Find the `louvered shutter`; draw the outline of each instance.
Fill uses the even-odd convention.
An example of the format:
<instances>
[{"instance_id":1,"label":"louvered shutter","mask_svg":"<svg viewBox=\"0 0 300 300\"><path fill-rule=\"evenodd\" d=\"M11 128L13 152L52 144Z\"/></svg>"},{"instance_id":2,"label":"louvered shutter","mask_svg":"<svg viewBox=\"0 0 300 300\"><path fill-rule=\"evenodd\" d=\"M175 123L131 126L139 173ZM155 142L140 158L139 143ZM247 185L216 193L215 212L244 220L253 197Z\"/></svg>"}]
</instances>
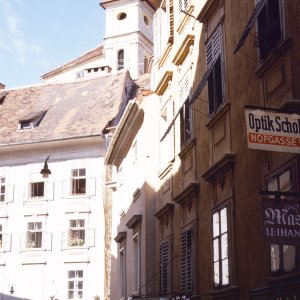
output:
<instances>
[{"instance_id":1,"label":"louvered shutter","mask_svg":"<svg viewBox=\"0 0 300 300\"><path fill-rule=\"evenodd\" d=\"M191 73L187 72L181 81L179 87L180 103L182 103L188 98L190 90L190 74Z\"/></svg>"},{"instance_id":2,"label":"louvered shutter","mask_svg":"<svg viewBox=\"0 0 300 300\"><path fill-rule=\"evenodd\" d=\"M182 258L181 256L182 268L181 280L182 286L182 292L185 293L191 293L193 285L192 284L192 254L192 233L191 229L190 229L183 232L182 231L181 238L181 250Z\"/></svg>"},{"instance_id":3,"label":"louvered shutter","mask_svg":"<svg viewBox=\"0 0 300 300\"><path fill-rule=\"evenodd\" d=\"M168 275L169 266L168 268L169 256L169 244L170 243L166 242L160 245L160 288L161 294L164 294L168 293L168 278L169 273Z\"/></svg>"},{"instance_id":4,"label":"louvered shutter","mask_svg":"<svg viewBox=\"0 0 300 300\"><path fill-rule=\"evenodd\" d=\"M168 43L168 42L170 35L170 21L167 12L162 9L160 9L160 13L161 25L160 29L161 41L160 56L163 50L164 51L165 48Z\"/></svg>"},{"instance_id":5,"label":"louvered shutter","mask_svg":"<svg viewBox=\"0 0 300 300\"><path fill-rule=\"evenodd\" d=\"M206 45L206 58L207 68L210 68L215 60L216 60L221 52L221 32L220 27L216 29L211 38Z\"/></svg>"}]
</instances>

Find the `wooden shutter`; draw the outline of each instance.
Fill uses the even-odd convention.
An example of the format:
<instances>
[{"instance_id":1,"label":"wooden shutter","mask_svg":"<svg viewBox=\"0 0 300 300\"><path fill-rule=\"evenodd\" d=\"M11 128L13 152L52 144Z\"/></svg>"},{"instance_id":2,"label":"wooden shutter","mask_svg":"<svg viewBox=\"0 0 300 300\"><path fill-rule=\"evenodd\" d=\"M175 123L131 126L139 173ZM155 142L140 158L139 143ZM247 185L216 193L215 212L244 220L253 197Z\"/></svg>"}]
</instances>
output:
<instances>
[{"instance_id":1,"label":"wooden shutter","mask_svg":"<svg viewBox=\"0 0 300 300\"><path fill-rule=\"evenodd\" d=\"M87 194L88 196L92 196L96 195L96 178L94 177L91 177L87 178Z\"/></svg>"},{"instance_id":2,"label":"wooden shutter","mask_svg":"<svg viewBox=\"0 0 300 300\"><path fill-rule=\"evenodd\" d=\"M44 232L43 230L42 235L42 248L44 248L46 250L51 251L52 249L52 234L48 232Z\"/></svg>"},{"instance_id":3,"label":"wooden shutter","mask_svg":"<svg viewBox=\"0 0 300 300\"><path fill-rule=\"evenodd\" d=\"M54 198L54 183L52 182L44 182L45 188L44 186L45 190L45 196L46 200L53 200Z\"/></svg>"},{"instance_id":4,"label":"wooden shutter","mask_svg":"<svg viewBox=\"0 0 300 300\"><path fill-rule=\"evenodd\" d=\"M190 72L188 71L180 82L179 87L180 103L182 103L189 97L190 87Z\"/></svg>"},{"instance_id":5,"label":"wooden shutter","mask_svg":"<svg viewBox=\"0 0 300 300\"><path fill-rule=\"evenodd\" d=\"M94 228L89 228L91 229L86 229L86 233L85 231L86 236L85 245L87 245L89 247L94 247L95 245L95 232Z\"/></svg>"},{"instance_id":6,"label":"wooden shutter","mask_svg":"<svg viewBox=\"0 0 300 300\"><path fill-rule=\"evenodd\" d=\"M9 234L3 234L2 241L2 247L5 252L10 252L11 250L11 237L13 237Z\"/></svg>"},{"instance_id":7,"label":"wooden shutter","mask_svg":"<svg viewBox=\"0 0 300 300\"><path fill-rule=\"evenodd\" d=\"M6 185L5 201L9 202L13 202L14 198L14 184L8 184L10 185Z\"/></svg>"},{"instance_id":8,"label":"wooden shutter","mask_svg":"<svg viewBox=\"0 0 300 300\"><path fill-rule=\"evenodd\" d=\"M70 189L71 183L71 179L65 179L67 180L63 180L62 183L62 197L64 198L68 198L66 197L70 196Z\"/></svg>"},{"instance_id":9,"label":"wooden shutter","mask_svg":"<svg viewBox=\"0 0 300 300\"><path fill-rule=\"evenodd\" d=\"M160 245L160 290L161 294L165 294L168 293L169 271L169 244L170 243L166 242Z\"/></svg>"},{"instance_id":10,"label":"wooden shutter","mask_svg":"<svg viewBox=\"0 0 300 300\"><path fill-rule=\"evenodd\" d=\"M207 68L210 68L221 52L221 31L219 26L212 35L210 39L206 45L206 58Z\"/></svg>"},{"instance_id":11,"label":"wooden shutter","mask_svg":"<svg viewBox=\"0 0 300 300\"><path fill-rule=\"evenodd\" d=\"M191 293L192 291L193 286L192 277L192 258L193 260L192 253L192 230L190 229L183 232L182 231L181 238L181 252L182 258L181 256L182 268L181 278L182 288L182 292L185 293Z\"/></svg>"}]
</instances>

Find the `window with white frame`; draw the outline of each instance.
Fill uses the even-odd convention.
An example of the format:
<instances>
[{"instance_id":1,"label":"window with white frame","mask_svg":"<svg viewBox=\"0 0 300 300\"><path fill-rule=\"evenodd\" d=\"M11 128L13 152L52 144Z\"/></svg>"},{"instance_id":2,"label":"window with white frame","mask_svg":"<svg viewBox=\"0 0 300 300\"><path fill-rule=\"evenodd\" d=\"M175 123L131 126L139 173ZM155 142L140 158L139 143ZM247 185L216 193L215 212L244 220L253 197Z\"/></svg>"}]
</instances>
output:
<instances>
[{"instance_id":1,"label":"window with white frame","mask_svg":"<svg viewBox=\"0 0 300 300\"><path fill-rule=\"evenodd\" d=\"M26 248L42 248L43 235L42 230L42 222L28 222L27 226L26 243Z\"/></svg>"},{"instance_id":2,"label":"window with white frame","mask_svg":"<svg viewBox=\"0 0 300 300\"><path fill-rule=\"evenodd\" d=\"M281 40L282 38L282 22L280 0L266 0L264 6L259 14L257 18L257 27L258 43L260 60L264 60L272 51Z\"/></svg>"},{"instance_id":3,"label":"window with white frame","mask_svg":"<svg viewBox=\"0 0 300 300\"><path fill-rule=\"evenodd\" d=\"M84 281L83 270L69 270L68 273L68 284L67 299L83 299L84 294L83 293Z\"/></svg>"},{"instance_id":4,"label":"window with white frame","mask_svg":"<svg viewBox=\"0 0 300 300\"><path fill-rule=\"evenodd\" d=\"M300 251L296 245L275 244L271 244L269 252L270 254L270 267L271 275L276 276L294 271L297 269L297 255ZM292 192L296 190L296 179L295 168L291 165L287 168L283 168L277 173L267 179L267 190L270 191L288 192ZM281 199L283 201L286 199L282 196ZM274 201L270 195L270 201Z\"/></svg>"},{"instance_id":5,"label":"window with white frame","mask_svg":"<svg viewBox=\"0 0 300 300\"><path fill-rule=\"evenodd\" d=\"M84 246L85 244L86 235L85 230L85 220L83 219L76 219L74 220L70 220L69 223L69 236L68 245L71 247L80 246Z\"/></svg>"},{"instance_id":6,"label":"window with white frame","mask_svg":"<svg viewBox=\"0 0 300 300\"><path fill-rule=\"evenodd\" d=\"M71 181L71 187L72 185L71 194L74 195L79 195L86 194L86 169L84 168L79 168L77 169L72 169L71 174L72 174Z\"/></svg>"},{"instance_id":7,"label":"window with white frame","mask_svg":"<svg viewBox=\"0 0 300 300\"><path fill-rule=\"evenodd\" d=\"M228 211L227 207L225 207L213 213L213 266L214 278L214 286L216 287L229 285L229 267L228 234Z\"/></svg>"},{"instance_id":8,"label":"window with white frame","mask_svg":"<svg viewBox=\"0 0 300 300\"><path fill-rule=\"evenodd\" d=\"M31 198L45 197L44 196L44 182L33 182L31 183L30 184L31 194Z\"/></svg>"},{"instance_id":9,"label":"window with white frame","mask_svg":"<svg viewBox=\"0 0 300 300\"><path fill-rule=\"evenodd\" d=\"M140 291L141 283L141 248L140 233L136 233L133 237L133 285L134 291Z\"/></svg>"},{"instance_id":10,"label":"window with white frame","mask_svg":"<svg viewBox=\"0 0 300 300\"><path fill-rule=\"evenodd\" d=\"M184 231L181 234L181 289L182 293L187 294L191 294L193 291L193 258L193 242L192 231L193 230L189 229Z\"/></svg>"},{"instance_id":11,"label":"window with white frame","mask_svg":"<svg viewBox=\"0 0 300 300\"><path fill-rule=\"evenodd\" d=\"M170 249L169 242L165 242L160 245L160 293L161 295L168 294L170 289Z\"/></svg>"},{"instance_id":12,"label":"window with white frame","mask_svg":"<svg viewBox=\"0 0 300 300\"><path fill-rule=\"evenodd\" d=\"M1 176L0 179L0 200L1 202L5 201L6 185L5 181L5 177L3 176Z\"/></svg>"},{"instance_id":13,"label":"window with white frame","mask_svg":"<svg viewBox=\"0 0 300 300\"><path fill-rule=\"evenodd\" d=\"M222 70L222 45L221 26L218 26L206 44L206 57L207 69L212 69L207 79L208 83L209 114L211 115L216 112L224 100L223 95L223 82L224 80Z\"/></svg>"}]
</instances>

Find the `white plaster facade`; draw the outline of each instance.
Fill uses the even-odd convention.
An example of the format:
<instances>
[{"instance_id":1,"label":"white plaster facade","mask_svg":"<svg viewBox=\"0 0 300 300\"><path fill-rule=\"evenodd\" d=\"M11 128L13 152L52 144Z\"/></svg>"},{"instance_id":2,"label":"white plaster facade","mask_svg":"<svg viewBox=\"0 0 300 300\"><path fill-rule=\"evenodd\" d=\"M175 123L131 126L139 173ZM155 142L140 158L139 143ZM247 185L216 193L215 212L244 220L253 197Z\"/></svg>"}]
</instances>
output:
<instances>
[{"instance_id":1,"label":"white plaster facade","mask_svg":"<svg viewBox=\"0 0 300 300\"><path fill-rule=\"evenodd\" d=\"M50 299L78 299L104 299L104 273L102 267L104 263L104 226L103 203L103 177L104 172L103 155L105 147L103 137L97 137L44 143L37 145L21 145L1 148L0 177L5 179L4 199L0 203L0 226L1 230L0 269L1 294L9 296L12 285L15 299L45 300ZM86 189L85 193L75 193L71 191L72 185L71 173L72 169L85 169L86 173L85 180ZM48 178L43 178L40 171L44 164L43 160L47 157L51 153L48 165L52 173ZM81 237L83 241L78 243L72 243L73 234L77 229L85 231ZM43 196L33 189L33 182L44 182ZM70 229L70 220L84 220L74 231ZM75 278L68 278L71 271L77 271ZM41 224L30 229L28 223ZM74 291L75 297L69 296ZM77 296L82 293L82 298Z\"/></svg>"}]
</instances>

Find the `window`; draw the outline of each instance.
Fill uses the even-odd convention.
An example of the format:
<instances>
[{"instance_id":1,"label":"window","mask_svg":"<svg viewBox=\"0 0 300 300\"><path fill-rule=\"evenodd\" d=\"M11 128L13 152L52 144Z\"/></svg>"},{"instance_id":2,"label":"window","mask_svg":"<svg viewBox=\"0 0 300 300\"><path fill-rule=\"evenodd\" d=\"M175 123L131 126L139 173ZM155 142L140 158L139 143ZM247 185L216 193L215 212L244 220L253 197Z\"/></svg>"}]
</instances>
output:
<instances>
[{"instance_id":1,"label":"window","mask_svg":"<svg viewBox=\"0 0 300 300\"><path fill-rule=\"evenodd\" d=\"M71 177L72 189L71 194L73 195L77 195L86 194L86 170L85 168L82 168L78 169L73 169L72 172L72 179Z\"/></svg>"},{"instance_id":2,"label":"window","mask_svg":"<svg viewBox=\"0 0 300 300\"><path fill-rule=\"evenodd\" d=\"M19 120L19 129L25 130L23 129L30 129L39 126L40 123L44 117L47 111L48 110L44 110L44 111L35 112L31 113L26 116L21 120Z\"/></svg>"},{"instance_id":3,"label":"window","mask_svg":"<svg viewBox=\"0 0 300 300\"><path fill-rule=\"evenodd\" d=\"M126 262L125 247L121 247L120 252L119 250L120 258L120 281L121 297L126 297Z\"/></svg>"},{"instance_id":4,"label":"window","mask_svg":"<svg viewBox=\"0 0 300 300\"><path fill-rule=\"evenodd\" d=\"M181 285L182 293L188 294L193 292L193 259L192 238L192 231L193 230L189 229L187 230L182 232L181 235Z\"/></svg>"},{"instance_id":5,"label":"window","mask_svg":"<svg viewBox=\"0 0 300 300\"><path fill-rule=\"evenodd\" d=\"M141 253L140 234L138 233L134 235L133 240L133 285L134 291L140 291L141 283Z\"/></svg>"},{"instance_id":6,"label":"window","mask_svg":"<svg viewBox=\"0 0 300 300\"><path fill-rule=\"evenodd\" d=\"M42 246L42 222L29 222L27 226L26 244L26 248L41 248Z\"/></svg>"},{"instance_id":7,"label":"window","mask_svg":"<svg viewBox=\"0 0 300 300\"><path fill-rule=\"evenodd\" d=\"M120 20L124 20L127 16L127 14L123 12L122 12L118 14L117 19Z\"/></svg>"},{"instance_id":8,"label":"window","mask_svg":"<svg viewBox=\"0 0 300 300\"><path fill-rule=\"evenodd\" d=\"M259 52L260 56L260 60L264 60L276 46L282 37L281 24L280 11L280 7L279 0L267 0L259 15L257 19L258 39Z\"/></svg>"},{"instance_id":9,"label":"window","mask_svg":"<svg viewBox=\"0 0 300 300\"><path fill-rule=\"evenodd\" d=\"M213 260L214 282L215 287L229 285L229 264L228 241L228 220L227 207L226 207L218 211L213 214Z\"/></svg>"},{"instance_id":10,"label":"window","mask_svg":"<svg viewBox=\"0 0 300 300\"><path fill-rule=\"evenodd\" d=\"M44 197L44 182L33 182L35 183L31 183L31 198Z\"/></svg>"},{"instance_id":11,"label":"window","mask_svg":"<svg viewBox=\"0 0 300 300\"><path fill-rule=\"evenodd\" d=\"M80 78L84 77L84 72L82 69L80 72L79 70L76 74L76 78Z\"/></svg>"},{"instance_id":12,"label":"window","mask_svg":"<svg viewBox=\"0 0 300 300\"><path fill-rule=\"evenodd\" d=\"M68 272L68 299L83 299L83 270L71 270L69 271Z\"/></svg>"},{"instance_id":13,"label":"window","mask_svg":"<svg viewBox=\"0 0 300 300\"><path fill-rule=\"evenodd\" d=\"M84 246L85 244L85 220L81 219L77 220L70 220L69 223L69 244L67 244L71 247L78 246Z\"/></svg>"},{"instance_id":14,"label":"window","mask_svg":"<svg viewBox=\"0 0 300 300\"><path fill-rule=\"evenodd\" d=\"M295 245L286 245L270 244L270 270L273 275L278 275L289 272L296 270L296 255L297 250ZM292 168L287 168L267 180L267 187L268 191L292 192L296 190L295 173ZM281 197L282 201L284 201L284 197ZM273 198L270 195L269 198Z\"/></svg>"},{"instance_id":15,"label":"window","mask_svg":"<svg viewBox=\"0 0 300 300\"><path fill-rule=\"evenodd\" d=\"M191 106L190 106L188 101L186 101L183 106L180 112L180 137L181 147L182 147L190 140L191 136Z\"/></svg>"},{"instance_id":16,"label":"window","mask_svg":"<svg viewBox=\"0 0 300 300\"><path fill-rule=\"evenodd\" d=\"M0 200L1 202L5 201L6 186L5 183L5 177L0 177Z\"/></svg>"},{"instance_id":17,"label":"window","mask_svg":"<svg viewBox=\"0 0 300 300\"><path fill-rule=\"evenodd\" d=\"M169 291L169 287L170 283L169 282L170 278L169 277L170 272L169 259L170 261L169 254L169 243L167 242L165 242L160 245L160 294L162 294L163 295L168 293Z\"/></svg>"},{"instance_id":18,"label":"window","mask_svg":"<svg viewBox=\"0 0 300 300\"><path fill-rule=\"evenodd\" d=\"M117 70L121 70L124 69L124 51L122 48L120 51L119 49L117 56L118 56L117 59L118 64L117 66Z\"/></svg>"},{"instance_id":19,"label":"window","mask_svg":"<svg viewBox=\"0 0 300 300\"><path fill-rule=\"evenodd\" d=\"M190 1L191 0L179 0L179 11L186 11L189 5Z\"/></svg>"},{"instance_id":20,"label":"window","mask_svg":"<svg viewBox=\"0 0 300 300\"><path fill-rule=\"evenodd\" d=\"M207 68L210 69L211 67L211 71L208 77L208 87L209 109L209 113L210 115L217 111L218 107L220 106L223 101L223 80L222 71L221 38L221 31L220 26L212 35L212 36L206 45L206 56Z\"/></svg>"}]
</instances>

